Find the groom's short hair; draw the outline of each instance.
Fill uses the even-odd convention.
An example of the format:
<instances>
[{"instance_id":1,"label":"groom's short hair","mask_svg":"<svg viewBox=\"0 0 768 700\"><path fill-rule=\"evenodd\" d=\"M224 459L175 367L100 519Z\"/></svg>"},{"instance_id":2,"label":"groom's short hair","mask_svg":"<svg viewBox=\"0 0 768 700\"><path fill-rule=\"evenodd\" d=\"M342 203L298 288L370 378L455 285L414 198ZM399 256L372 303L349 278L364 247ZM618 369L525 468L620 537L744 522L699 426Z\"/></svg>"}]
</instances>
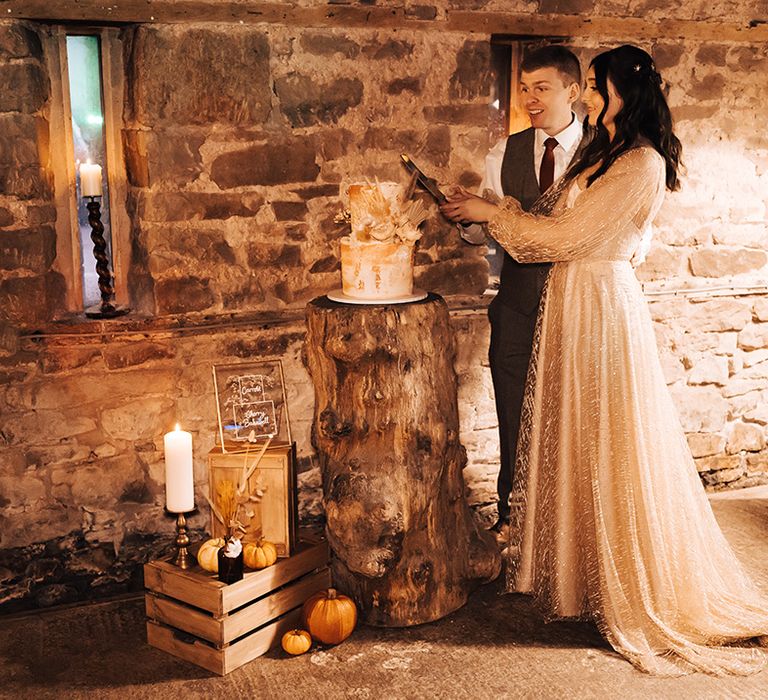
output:
<instances>
[{"instance_id":1,"label":"groom's short hair","mask_svg":"<svg viewBox=\"0 0 768 700\"><path fill-rule=\"evenodd\" d=\"M557 45L548 45L536 49L525 55L520 68L524 72L531 72L538 69L551 67L556 69L560 75L565 85L569 85L574 82L581 87L582 80L580 63L575 54L565 47Z\"/></svg>"}]
</instances>

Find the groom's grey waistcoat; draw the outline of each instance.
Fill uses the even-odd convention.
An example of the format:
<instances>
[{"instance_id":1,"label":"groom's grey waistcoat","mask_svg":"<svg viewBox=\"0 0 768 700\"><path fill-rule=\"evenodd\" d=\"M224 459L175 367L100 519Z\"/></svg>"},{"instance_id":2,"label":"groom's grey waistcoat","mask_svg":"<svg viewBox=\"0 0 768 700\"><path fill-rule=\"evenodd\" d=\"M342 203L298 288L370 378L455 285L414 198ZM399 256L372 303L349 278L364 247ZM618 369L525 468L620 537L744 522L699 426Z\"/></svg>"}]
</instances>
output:
<instances>
[{"instance_id":1,"label":"groom's grey waistcoat","mask_svg":"<svg viewBox=\"0 0 768 700\"><path fill-rule=\"evenodd\" d=\"M504 194L518 200L525 211L529 210L539 196L539 187L534 168L533 156L535 133L533 127L509 136L501 168L501 183ZM516 261L504 250L504 258L500 278L500 285L495 303L500 303L527 314L537 309L550 263L533 263L523 264Z\"/></svg>"}]
</instances>

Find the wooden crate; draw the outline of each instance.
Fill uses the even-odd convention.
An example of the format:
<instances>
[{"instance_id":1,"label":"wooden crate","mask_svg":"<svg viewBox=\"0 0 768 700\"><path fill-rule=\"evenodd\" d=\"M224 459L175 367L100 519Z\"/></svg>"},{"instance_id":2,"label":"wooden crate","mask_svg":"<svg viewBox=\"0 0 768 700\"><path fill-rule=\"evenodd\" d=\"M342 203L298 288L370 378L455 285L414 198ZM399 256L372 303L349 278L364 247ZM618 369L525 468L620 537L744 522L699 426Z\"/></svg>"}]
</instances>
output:
<instances>
[{"instance_id":1,"label":"wooden crate","mask_svg":"<svg viewBox=\"0 0 768 700\"><path fill-rule=\"evenodd\" d=\"M264 491L260 502L252 506L255 513L243 538L244 542L256 541L260 535L275 545L279 557L289 557L296 541L297 513L297 496L295 466L295 443L290 445L277 445L269 447L261 458L248 483L248 494L253 494L259 488ZM253 464L258 458L261 448L255 445L247 452L222 452L220 447L215 447L208 454L209 492L211 499L217 502L216 491L218 484L225 479L237 485L244 463ZM222 537L225 533L225 527L211 514L210 530L213 537Z\"/></svg>"},{"instance_id":2,"label":"wooden crate","mask_svg":"<svg viewBox=\"0 0 768 700\"><path fill-rule=\"evenodd\" d=\"M144 566L146 592L147 638L149 644L220 675L224 675L261 655L279 643L283 634L299 625L302 604L310 595L331 585L328 544L323 540L312 542L300 542L293 556L279 560L272 566L260 571L246 572L242 581L227 585L217 580L216 575L204 571L197 565L185 571L167 561L153 561Z\"/></svg>"}]
</instances>

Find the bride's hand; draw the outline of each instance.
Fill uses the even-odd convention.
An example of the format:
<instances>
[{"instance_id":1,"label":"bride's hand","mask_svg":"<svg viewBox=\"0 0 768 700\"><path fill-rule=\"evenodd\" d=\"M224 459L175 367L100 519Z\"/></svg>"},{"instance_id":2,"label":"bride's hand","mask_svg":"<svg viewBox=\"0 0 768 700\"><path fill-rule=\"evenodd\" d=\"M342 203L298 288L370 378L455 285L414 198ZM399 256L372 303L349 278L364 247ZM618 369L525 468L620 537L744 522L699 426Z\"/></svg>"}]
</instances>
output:
<instances>
[{"instance_id":1,"label":"bride's hand","mask_svg":"<svg viewBox=\"0 0 768 700\"><path fill-rule=\"evenodd\" d=\"M474 223L483 223L489 220L496 212L498 207L485 199L469 193L464 188L456 187L450 189L446 194L446 203L440 206L440 210L443 215L452 222L465 224Z\"/></svg>"}]
</instances>

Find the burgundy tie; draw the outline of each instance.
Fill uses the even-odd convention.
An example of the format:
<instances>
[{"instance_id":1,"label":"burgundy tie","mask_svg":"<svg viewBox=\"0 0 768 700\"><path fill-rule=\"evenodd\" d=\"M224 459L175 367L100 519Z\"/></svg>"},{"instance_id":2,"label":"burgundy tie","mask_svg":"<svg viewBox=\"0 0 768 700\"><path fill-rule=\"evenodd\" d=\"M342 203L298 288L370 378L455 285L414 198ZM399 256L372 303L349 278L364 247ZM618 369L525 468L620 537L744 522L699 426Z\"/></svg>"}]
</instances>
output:
<instances>
[{"instance_id":1,"label":"burgundy tie","mask_svg":"<svg viewBox=\"0 0 768 700\"><path fill-rule=\"evenodd\" d=\"M554 151L559 142L553 137L548 137L544 143L545 149L541 163L539 181L540 193L543 193L551 187L554 181L554 168L555 164Z\"/></svg>"}]
</instances>

